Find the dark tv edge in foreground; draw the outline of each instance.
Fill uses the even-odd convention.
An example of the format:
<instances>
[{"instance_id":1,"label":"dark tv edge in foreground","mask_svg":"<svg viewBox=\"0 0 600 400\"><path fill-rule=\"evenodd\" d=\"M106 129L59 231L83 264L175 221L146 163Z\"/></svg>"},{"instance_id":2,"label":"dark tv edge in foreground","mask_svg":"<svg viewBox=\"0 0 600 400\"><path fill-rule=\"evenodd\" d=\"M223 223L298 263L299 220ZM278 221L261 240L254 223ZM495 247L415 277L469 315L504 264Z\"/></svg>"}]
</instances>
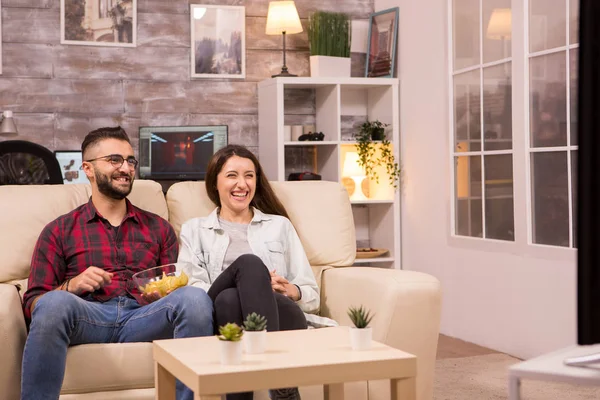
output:
<instances>
[{"instance_id":1,"label":"dark tv edge in foreground","mask_svg":"<svg viewBox=\"0 0 600 400\"><path fill-rule=\"evenodd\" d=\"M600 108L600 24L594 22L600 20L600 2L596 0L580 0L580 28L578 100L578 138L579 142L578 171L578 181L577 228L578 232L577 277L577 318L578 344L583 346L587 345L600 344L600 185L598 179L600 175L600 137L600 121L597 117L597 112ZM581 366L600 363L600 353L596 353L564 360L565 364Z\"/></svg>"}]
</instances>

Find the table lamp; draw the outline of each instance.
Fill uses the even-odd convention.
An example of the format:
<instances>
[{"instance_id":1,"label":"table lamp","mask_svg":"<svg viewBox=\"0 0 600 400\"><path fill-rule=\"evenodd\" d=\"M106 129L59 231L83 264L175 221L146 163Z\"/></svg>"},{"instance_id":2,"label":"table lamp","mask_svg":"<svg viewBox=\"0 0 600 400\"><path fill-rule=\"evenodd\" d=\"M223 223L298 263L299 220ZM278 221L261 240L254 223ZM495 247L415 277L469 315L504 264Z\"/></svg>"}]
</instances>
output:
<instances>
[{"instance_id":1,"label":"table lamp","mask_svg":"<svg viewBox=\"0 0 600 400\"><path fill-rule=\"evenodd\" d=\"M362 187L362 181L366 178L365 173L363 169L359 164L359 158L358 153L354 152L347 152L345 158L343 169L343 176L346 176L352 178L355 184L355 189L349 199L353 201L368 200L368 198L363 194Z\"/></svg>"},{"instance_id":2,"label":"table lamp","mask_svg":"<svg viewBox=\"0 0 600 400\"><path fill-rule=\"evenodd\" d=\"M506 41L511 39L512 27L512 20L511 9L507 8L497 8L493 10L487 27L486 36L489 39L502 41L502 57L507 58Z\"/></svg>"},{"instance_id":3,"label":"table lamp","mask_svg":"<svg viewBox=\"0 0 600 400\"><path fill-rule=\"evenodd\" d=\"M265 34L270 35L278 35L282 34L283 38L283 64L281 72L276 75L272 75L272 77L293 77L298 76L288 72L288 68L286 64L286 34L292 34L299 33L303 31L297 10L293 1L271 1L269 4Z\"/></svg>"},{"instance_id":4,"label":"table lamp","mask_svg":"<svg viewBox=\"0 0 600 400\"><path fill-rule=\"evenodd\" d=\"M14 136L18 135L17 127L14 121L12 111L3 111L3 118L0 124L0 136Z\"/></svg>"},{"instance_id":5,"label":"table lamp","mask_svg":"<svg viewBox=\"0 0 600 400\"><path fill-rule=\"evenodd\" d=\"M499 40L511 38L512 24L511 9L507 8L497 8L493 10L493 11L488 24L486 33L486 37L490 39L495 39Z\"/></svg>"}]
</instances>

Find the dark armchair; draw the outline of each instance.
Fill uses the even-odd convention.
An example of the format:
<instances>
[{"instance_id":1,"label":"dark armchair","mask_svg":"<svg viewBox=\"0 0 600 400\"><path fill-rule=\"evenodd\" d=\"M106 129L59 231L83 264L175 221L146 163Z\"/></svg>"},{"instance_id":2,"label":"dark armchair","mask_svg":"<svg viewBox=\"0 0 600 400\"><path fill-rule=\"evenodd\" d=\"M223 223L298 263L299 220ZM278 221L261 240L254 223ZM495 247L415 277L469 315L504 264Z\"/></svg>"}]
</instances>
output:
<instances>
[{"instance_id":1,"label":"dark armchair","mask_svg":"<svg viewBox=\"0 0 600 400\"><path fill-rule=\"evenodd\" d=\"M18 140L0 141L0 185L19 185L42 184L63 184L63 180L59 163L52 151L42 146L32 142Z\"/></svg>"}]
</instances>

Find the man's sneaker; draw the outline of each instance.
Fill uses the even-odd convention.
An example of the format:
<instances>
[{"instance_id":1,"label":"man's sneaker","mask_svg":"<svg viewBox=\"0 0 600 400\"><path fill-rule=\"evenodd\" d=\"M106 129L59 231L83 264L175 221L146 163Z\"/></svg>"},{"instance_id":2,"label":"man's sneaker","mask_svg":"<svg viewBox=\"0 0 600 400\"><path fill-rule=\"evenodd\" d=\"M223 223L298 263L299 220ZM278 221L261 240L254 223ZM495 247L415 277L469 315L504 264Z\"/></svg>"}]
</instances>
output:
<instances>
[{"instance_id":1,"label":"man's sneaker","mask_svg":"<svg viewBox=\"0 0 600 400\"><path fill-rule=\"evenodd\" d=\"M301 400L301 396L300 396L298 388L283 388L281 389L273 389L269 390L269 395L271 400Z\"/></svg>"}]
</instances>

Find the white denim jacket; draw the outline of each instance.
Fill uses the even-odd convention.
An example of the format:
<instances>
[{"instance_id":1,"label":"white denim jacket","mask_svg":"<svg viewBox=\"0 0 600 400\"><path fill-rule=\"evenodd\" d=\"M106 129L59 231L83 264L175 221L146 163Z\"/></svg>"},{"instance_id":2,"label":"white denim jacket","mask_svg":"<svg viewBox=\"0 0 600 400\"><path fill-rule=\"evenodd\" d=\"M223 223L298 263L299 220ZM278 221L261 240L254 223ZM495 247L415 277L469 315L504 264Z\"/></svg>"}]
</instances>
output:
<instances>
[{"instance_id":1,"label":"white denim jacket","mask_svg":"<svg viewBox=\"0 0 600 400\"><path fill-rule=\"evenodd\" d=\"M253 253L260 258L270 271L275 270L277 274L286 278L289 282L299 286L302 294L301 298L297 303L305 313L315 312L319 307L320 300L319 291L315 278L300 240L291 222L283 216L265 214L253 207L254 215L249 225L247 235L249 245ZM178 259L178 267L184 270L189 277L189 285L199 287L207 291L210 286L217 278L222 271L223 262L229 242L229 237L221 227L218 219L217 208L209 216L191 219L183 224L180 234L180 247Z\"/></svg>"}]
</instances>

